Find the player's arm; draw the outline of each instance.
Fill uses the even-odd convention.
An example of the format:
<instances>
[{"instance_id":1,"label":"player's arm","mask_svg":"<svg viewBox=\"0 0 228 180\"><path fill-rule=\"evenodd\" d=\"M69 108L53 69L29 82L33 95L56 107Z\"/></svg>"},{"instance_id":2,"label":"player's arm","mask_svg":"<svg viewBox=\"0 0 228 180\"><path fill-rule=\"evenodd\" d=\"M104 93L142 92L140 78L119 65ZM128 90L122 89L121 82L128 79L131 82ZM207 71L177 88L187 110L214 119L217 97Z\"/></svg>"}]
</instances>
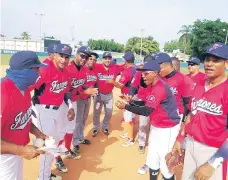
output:
<instances>
[{"instance_id":1,"label":"player's arm","mask_svg":"<svg viewBox=\"0 0 228 180\"><path fill-rule=\"evenodd\" d=\"M45 135L32 123L30 129L30 133L36 136L36 138L46 139L48 137Z\"/></svg>"},{"instance_id":2,"label":"player's arm","mask_svg":"<svg viewBox=\"0 0 228 180\"><path fill-rule=\"evenodd\" d=\"M125 105L125 109L131 112L136 114L141 115L148 117L154 110L155 109L147 106L140 106L136 105L136 104L135 102L131 102L131 104L127 104Z\"/></svg>"}]
</instances>

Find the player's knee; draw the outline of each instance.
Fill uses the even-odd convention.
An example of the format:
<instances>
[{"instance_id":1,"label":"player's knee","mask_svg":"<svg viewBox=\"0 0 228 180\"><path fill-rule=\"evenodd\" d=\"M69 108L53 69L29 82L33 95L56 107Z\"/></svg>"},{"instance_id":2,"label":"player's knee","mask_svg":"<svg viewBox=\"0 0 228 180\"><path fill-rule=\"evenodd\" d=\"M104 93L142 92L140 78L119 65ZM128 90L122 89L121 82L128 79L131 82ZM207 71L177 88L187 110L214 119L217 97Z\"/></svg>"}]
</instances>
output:
<instances>
[{"instance_id":1,"label":"player's knee","mask_svg":"<svg viewBox=\"0 0 228 180\"><path fill-rule=\"evenodd\" d=\"M159 168L158 170L154 170L150 168L149 171L150 176L150 180L157 180L159 172Z\"/></svg>"}]
</instances>

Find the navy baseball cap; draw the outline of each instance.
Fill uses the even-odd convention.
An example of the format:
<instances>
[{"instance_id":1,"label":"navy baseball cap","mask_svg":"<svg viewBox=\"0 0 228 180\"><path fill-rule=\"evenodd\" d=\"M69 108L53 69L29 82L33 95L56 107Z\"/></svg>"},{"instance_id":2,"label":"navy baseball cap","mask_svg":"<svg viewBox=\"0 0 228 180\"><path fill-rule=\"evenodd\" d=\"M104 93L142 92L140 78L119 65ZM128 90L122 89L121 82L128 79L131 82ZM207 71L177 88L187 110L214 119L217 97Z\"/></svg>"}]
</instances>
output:
<instances>
[{"instance_id":1,"label":"navy baseball cap","mask_svg":"<svg viewBox=\"0 0 228 180\"><path fill-rule=\"evenodd\" d=\"M203 57L205 58L205 56L210 55L211 55L215 56L219 58L226 59L228 60L228 45L224 45L226 44L220 42L216 42L216 43L210 46L206 51L206 52L203 53Z\"/></svg>"},{"instance_id":2,"label":"navy baseball cap","mask_svg":"<svg viewBox=\"0 0 228 180\"><path fill-rule=\"evenodd\" d=\"M133 53L129 51L125 53L123 57L126 61L129 61L134 62L135 61L135 57Z\"/></svg>"},{"instance_id":3,"label":"navy baseball cap","mask_svg":"<svg viewBox=\"0 0 228 180\"><path fill-rule=\"evenodd\" d=\"M158 62L153 60L145 62L143 67L136 70L139 71L160 71L160 66Z\"/></svg>"},{"instance_id":4,"label":"navy baseball cap","mask_svg":"<svg viewBox=\"0 0 228 180\"><path fill-rule=\"evenodd\" d=\"M55 53L63 54L70 55L71 57L72 49L69 45L65 44L58 44L55 50Z\"/></svg>"},{"instance_id":5,"label":"navy baseball cap","mask_svg":"<svg viewBox=\"0 0 228 180\"><path fill-rule=\"evenodd\" d=\"M161 52L159 53L158 53L154 55L154 59L160 64L166 62L172 62L171 57L166 53Z\"/></svg>"},{"instance_id":6,"label":"navy baseball cap","mask_svg":"<svg viewBox=\"0 0 228 180\"><path fill-rule=\"evenodd\" d=\"M32 51L21 51L12 55L10 59L9 65L12 70L17 70L28 69L35 68L46 67L49 65L40 62L40 61L36 53Z\"/></svg>"},{"instance_id":7,"label":"navy baseball cap","mask_svg":"<svg viewBox=\"0 0 228 180\"><path fill-rule=\"evenodd\" d=\"M200 59L196 57L192 57L187 61L185 62L189 63L193 63L199 65L200 65Z\"/></svg>"},{"instance_id":8,"label":"navy baseball cap","mask_svg":"<svg viewBox=\"0 0 228 180\"><path fill-rule=\"evenodd\" d=\"M83 53L89 56L90 57L91 56L90 53L88 46L81 46L81 47L77 49L77 53Z\"/></svg>"},{"instance_id":9,"label":"navy baseball cap","mask_svg":"<svg viewBox=\"0 0 228 180\"><path fill-rule=\"evenodd\" d=\"M93 55L97 57L95 58L99 58L99 55L98 54L94 52L90 52L90 55Z\"/></svg>"},{"instance_id":10,"label":"navy baseball cap","mask_svg":"<svg viewBox=\"0 0 228 180\"><path fill-rule=\"evenodd\" d=\"M55 53L55 52L57 45L55 44L50 44L47 49L47 52L50 53Z\"/></svg>"},{"instance_id":11,"label":"navy baseball cap","mask_svg":"<svg viewBox=\"0 0 228 180\"><path fill-rule=\"evenodd\" d=\"M103 54L103 58L109 57L112 58L112 54L109 52L104 52Z\"/></svg>"},{"instance_id":12,"label":"navy baseball cap","mask_svg":"<svg viewBox=\"0 0 228 180\"><path fill-rule=\"evenodd\" d=\"M115 59L113 59L111 63L112 64L114 65L117 64L117 60Z\"/></svg>"}]
</instances>

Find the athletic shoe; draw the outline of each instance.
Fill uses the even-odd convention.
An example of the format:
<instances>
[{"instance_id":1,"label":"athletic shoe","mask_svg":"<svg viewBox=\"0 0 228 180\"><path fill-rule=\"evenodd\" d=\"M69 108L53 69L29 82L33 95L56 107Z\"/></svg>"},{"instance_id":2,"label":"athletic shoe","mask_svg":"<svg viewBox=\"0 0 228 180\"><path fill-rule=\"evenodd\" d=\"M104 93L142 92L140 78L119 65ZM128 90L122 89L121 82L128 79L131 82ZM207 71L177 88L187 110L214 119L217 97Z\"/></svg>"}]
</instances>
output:
<instances>
[{"instance_id":1,"label":"athletic shoe","mask_svg":"<svg viewBox=\"0 0 228 180\"><path fill-rule=\"evenodd\" d=\"M68 170L66 166L64 164L62 158L58 158L55 165L56 165L56 169L61 172L66 173Z\"/></svg>"},{"instance_id":2,"label":"athletic shoe","mask_svg":"<svg viewBox=\"0 0 228 180\"><path fill-rule=\"evenodd\" d=\"M93 132L92 136L95 137L97 136L98 132L97 130L93 130Z\"/></svg>"},{"instance_id":3,"label":"athletic shoe","mask_svg":"<svg viewBox=\"0 0 228 180\"><path fill-rule=\"evenodd\" d=\"M50 179L51 180L62 180L62 177L60 176L56 176L58 175L51 174Z\"/></svg>"},{"instance_id":4,"label":"athletic shoe","mask_svg":"<svg viewBox=\"0 0 228 180\"><path fill-rule=\"evenodd\" d=\"M138 150L140 154L144 154L145 150L145 147L143 146L139 146Z\"/></svg>"},{"instance_id":5,"label":"athletic shoe","mask_svg":"<svg viewBox=\"0 0 228 180\"><path fill-rule=\"evenodd\" d=\"M143 167L142 167L138 169L138 173L143 175L147 173L149 171L149 167L145 164L144 163Z\"/></svg>"},{"instance_id":6,"label":"athletic shoe","mask_svg":"<svg viewBox=\"0 0 228 180\"><path fill-rule=\"evenodd\" d=\"M80 149L79 145L75 145L77 146L74 146L73 152L76 153L80 154Z\"/></svg>"},{"instance_id":7,"label":"athletic shoe","mask_svg":"<svg viewBox=\"0 0 228 180\"><path fill-rule=\"evenodd\" d=\"M102 130L105 135L108 136L109 134L109 133L108 129L104 129Z\"/></svg>"},{"instance_id":8,"label":"athletic shoe","mask_svg":"<svg viewBox=\"0 0 228 180\"><path fill-rule=\"evenodd\" d=\"M124 147L128 147L131 146L135 144L135 141L133 140L127 140L124 144L120 144Z\"/></svg>"},{"instance_id":9,"label":"athletic shoe","mask_svg":"<svg viewBox=\"0 0 228 180\"><path fill-rule=\"evenodd\" d=\"M129 138L128 137L128 133L123 133L125 134L119 136L123 139Z\"/></svg>"},{"instance_id":10,"label":"athletic shoe","mask_svg":"<svg viewBox=\"0 0 228 180\"><path fill-rule=\"evenodd\" d=\"M65 152L65 158L74 159L80 159L81 157L79 153L76 153L70 150L69 150Z\"/></svg>"},{"instance_id":11,"label":"athletic shoe","mask_svg":"<svg viewBox=\"0 0 228 180\"><path fill-rule=\"evenodd\" d=\"M78 141L82 144L88 145L91 144L91 141L87 139L85 139L81 141Z\"/></svg>"}]
</instances>

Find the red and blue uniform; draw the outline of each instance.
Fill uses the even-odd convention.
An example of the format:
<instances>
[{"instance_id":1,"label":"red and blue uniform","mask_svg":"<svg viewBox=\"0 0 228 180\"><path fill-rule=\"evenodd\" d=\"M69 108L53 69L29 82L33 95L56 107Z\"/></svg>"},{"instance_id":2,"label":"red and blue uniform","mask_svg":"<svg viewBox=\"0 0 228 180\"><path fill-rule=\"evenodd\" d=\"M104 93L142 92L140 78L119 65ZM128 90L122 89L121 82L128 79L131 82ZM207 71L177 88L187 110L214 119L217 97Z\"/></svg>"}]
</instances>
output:
<instances>
[{"instance_id":1,"label":"red and blue uniform","mask_svg":"<svg viewBox=\"0 0 228 180\"><path fill-rule=\"evenodd\" d=\"M189 77L193 80L194 86L202 81L204 81L206 79L206 75L204 73L200 72L199 72L195 75L193 76L190 74L185 75Z\"/></svg>"}]
</instances>

